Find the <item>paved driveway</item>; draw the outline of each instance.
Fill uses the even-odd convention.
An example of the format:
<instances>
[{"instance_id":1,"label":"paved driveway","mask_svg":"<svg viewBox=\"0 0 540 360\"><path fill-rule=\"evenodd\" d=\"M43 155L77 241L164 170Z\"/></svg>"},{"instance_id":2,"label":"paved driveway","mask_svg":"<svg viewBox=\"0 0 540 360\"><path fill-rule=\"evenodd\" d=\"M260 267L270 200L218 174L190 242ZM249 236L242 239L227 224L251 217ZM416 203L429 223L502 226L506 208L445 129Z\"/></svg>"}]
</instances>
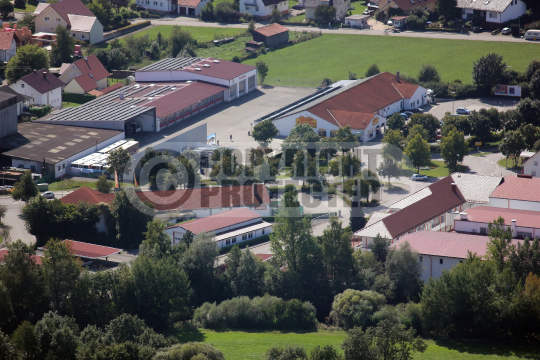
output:
<instances>
[{"instance_id":1,"label":"paved driveway","mask_svg":"<svg viewBox=\"0 0 540 360\"><path fill-rule=\"evenodd\" d=\"M454 115L456 109L460 107L464 107L472 111L475 110L477 111L483 108L489 108L493 107L498 109L500 111L505 111L511 109L515 109L520 100L518 99L500 97L498 98L482 98L458 100L454 101L448 100L443 100L429 107L424 107L426 111L441 120L447 111Z\"/></svg>"},{"instance_id":2,"label":"paved driveway","mask_svg":"<svg viewBox=\"0 0 540 360\"><path fill-rule=\"evenodd\" d=\"M20 239L25 243L29 245L35 244L36 240L35 236L31 235L25 228L25 224L21 217L22 208L24 207L25 203L21 201L15 201L10 197L6 197L2 196L0 199L0 204L7 205L8 209L6 217L2 219L3 224L10 228L10 240L13 241Z\"/></svg>"}]
</instances>

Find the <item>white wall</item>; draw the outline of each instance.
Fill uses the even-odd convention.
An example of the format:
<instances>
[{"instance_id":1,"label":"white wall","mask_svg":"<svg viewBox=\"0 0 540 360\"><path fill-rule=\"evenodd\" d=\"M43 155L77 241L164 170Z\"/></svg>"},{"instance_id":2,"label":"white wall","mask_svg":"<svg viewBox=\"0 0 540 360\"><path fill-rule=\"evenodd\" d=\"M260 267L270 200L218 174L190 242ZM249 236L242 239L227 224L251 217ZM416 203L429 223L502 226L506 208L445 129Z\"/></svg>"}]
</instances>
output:
<instances>
[{"instance_id":1,"label":"white wall","mask_svg":"<svg viewBox=\"0 0 540 360\"><path fill-rule=\"evenodd\" d=\"M97 43L103 41L103 26L97 18L90 32L90 43Z\"/></svg>"},{"instance_id":2,"label":"white wall","mask_svg":"<svg viewBox=\"0 0 540 360\"><path fill-rule=\"evenodd\" d=\"M405 110L406 109L411 109L420 107L425 104L427 103L427 89L426 89L422 87L418 87L418 88L410 99L404 99Z\"/></svg>"},{"instance_id":3,"label":"white wall","mask_svg":"<svg viewBox=\"0 0 540 360\"><path fill-rule=\"evenodd\" d=\"M467 15L469 14L473 14L474 12L474 10L470 9L462 9L462 19L467 19Z\"/></svg>"},{"instance_id":4,"label":"white wall","mask_svg":"<svg viewBox=\"0 0 540 360\"><path fill-rule=\"evenodd\" d=\"M489 202L489 206L503 208L523 210L540 211L540 202L528 201L516 200L508 199L490 198Z\"/></svg>"},{"instance_id":5,"label":"white wall","mask_svg":"<svg viewBox=\"0 0 540 360\"><path fill-rule=\"evenodd\" d=\"M526 14L527 8L526 10L526 5L522 0L518 0L516 5L516 0L512 0L512 5L508 6L504 12L502 13L501 20L503 23L511 20L516 19L525 14Z\"/></svg>"},{"instance_id":6,"label":"white wall","mask_svg":"<svg viewBox=\"0 0 540 360\"><path fill-rule=\"evenodd\" d=\"M60 23L63 27L67 27L68 23L50 6L46 7L35 19L35 23L36 33L41 32L51 33L55 33L56 28ZM46 22L46 17L48 19Z\"/></svg>"},{"instance_id":7,"label":"white wall","mask_svg":"<svg viewBox=\"0 0 540 360\"><path fill-rule=\"evenodd\" d=\"M435 278L439 278L442 274L442 270L450 270L465 260L463 259L436 256L423 254L419 254L419 258L420 262L423 267L423 271L421 277L424 282L428 282L431 277ZM442 264L440 263L442 259Z\"/></svg>"},{"instance_id":8,"label":"white wall","mask_svg":"<svg viewBox=\"0 0 540 360\"><path fill-rule=\"evenodd\" d=\"M32 102L36 105L50 105L53 107L61 107L62 93L61 86L55 89L44 94L40 93L25 82L19 79L18 81L10 86L12 89L21 94L29 96L35 100Z\"/></svg>"},{"instance_id":9,"label":"white wall","mask_svg":"<svg viewBox=\"0 0 540 360\"><path fill-rule=\"evenodd\" d=\"M14 39L12 39L12 41L8 50L0 50L0 61L4 62L8 62L10 59L16 55L16 43Z\"/></svg>"},{"instance_id":10,"label":"white wall","mask_svg":"<svg viewBox=\"0 0 540 360\"><path fill-rule=\"evenodd\" d=\"M298 112L273 121L275 125L279 132L279 136L289 136L290 132L296 125L296 119L302 116L305 117L310 117L317 120L317 127L312 129L317 133L319 129L326 129L326 136L330 137L331 130L337 130L340 128L338 126L327 121L315 115L308 111L304 110L305 111Z\"/></svg>"},{"instance_id":11,"label":"white wall","mask_svg":"<svg viewBox=\"0 0 540 360\"><path fill-rule=\"evenodd\" d=\"M78 82L74 80L70 80L64 88L64 92L68 93L81 94L85 94L84 89L80 86Z\"/></svg>"},{"instance_id":12,"label":"white wall","mask_svg":"<svg viewBox=\"0 0 540 360\"><path fill-rule=\"evenodd\" d=\"M480 228L488 229L488 223L470 221L466 220L455 220L455 229L456 231L481 234ZM538 228L532 228L526 227L516 226L516 234L513 236L517 236L517 233L527 233L531 234L531 237L540 237L540 223ZM504 226L504 228L508 228L510 226ZM507 220L512 220L510 219L504 219Z\"/></svg>"},{"instance_id":13,"label":"white wall","mask_svg":"<svg viewBox=\"0 0 540 360\"><path fill-rule=\"evenodd\" d=\"M274 7L280 12L287 11L289 6L288 0L283 1L275 5L265 6L262 0L242 0L240 7L240 12L247 12L255 16L265 17L270 16Z\"/></svg>"},{"instance_id":14,"label":"white wall","mask_svg":"<svg viewBox=\"0 0 540 360\"><path fill-rule=\"evenodd\" d=\"M246 221L223 228L212 231L214 234L219 235L223 234L223 233L232 231L239 228L247 226L257 224L255 223L261 222L262 218L257 218L247 221ZM173 232L177 235L183 236L187 231L181 227L174 227L172 228L168 228L164 230L165 233L172 237L173 237Z\"/></svg>"},{"instance_id":15,"label":"white wall","mask_svg":"<svg viewBox=\"0 0 540 360\"><path fill-rule=\"evenodd\" d=\"M536 153L536 154L526 161L523 167L524 169L524 174L527 175L531 175L534 177L540 177L540 153Z\"/></svg>"},{"instance_id":16,"label":"white wall","mask_svg":"<svg viewBox=\"0 0 540 360\"><path fill-rule=\"evenodd\" d=\"M164 0L137 0L136 2L138 6L145 7L152 10L159 11L167 12L172 11L171 2L172 1Z\"/></svg>"}]
</instances>

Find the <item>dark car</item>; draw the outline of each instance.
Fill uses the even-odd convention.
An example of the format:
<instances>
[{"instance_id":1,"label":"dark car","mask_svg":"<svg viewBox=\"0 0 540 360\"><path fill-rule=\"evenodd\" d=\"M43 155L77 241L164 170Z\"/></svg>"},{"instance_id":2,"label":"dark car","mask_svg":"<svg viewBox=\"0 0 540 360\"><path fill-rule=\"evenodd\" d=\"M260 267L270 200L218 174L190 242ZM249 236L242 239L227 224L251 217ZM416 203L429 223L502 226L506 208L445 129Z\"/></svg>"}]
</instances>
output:
<instances>
[{"instance_id":1,"label":"dark car","mask_svg":"<svg viewBox=\"0 0 540 360\"><path fill-rule=\"evenodd\" d=\"M483 28L478 26L474 26L476 27L472 27L473 34L474 33L481 33L483 30Z\"/></svg>"},{"instance_id":2,"label":"dark car","mask_svg":"<svg viewBox=\"0 0 540 360\"><path fill-rule=\"evenodd\" d=\"M305 8L302 6L297 4L293 6L292 5L292 9L297 10L302 10Z\"/></svg>"},{"instance_id":3,"label":"dark car","mask_svg":"<svg viewBox=\"0 0 540 360\"><path fill-rule=\"evenodd\" d=\"M410 118L413 114L414 116L414 113L410 111L405 111L404 113Z\"/></svg>"}]
</instances>

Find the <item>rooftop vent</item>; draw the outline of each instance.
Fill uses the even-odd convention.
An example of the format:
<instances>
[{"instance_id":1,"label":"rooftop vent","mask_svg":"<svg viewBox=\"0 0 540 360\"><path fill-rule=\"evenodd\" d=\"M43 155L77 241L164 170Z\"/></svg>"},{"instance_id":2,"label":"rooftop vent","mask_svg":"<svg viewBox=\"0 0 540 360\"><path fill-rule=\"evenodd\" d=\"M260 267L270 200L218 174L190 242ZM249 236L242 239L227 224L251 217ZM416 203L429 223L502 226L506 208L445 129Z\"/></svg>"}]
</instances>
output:
<instances>
[{"instance_id":1,"label":"rooftop vent","mask_svg":"<svg viewBox=\"0 0 540 360\"><path fill-rule=\"evenodd\" d=\"M89 75L92 79L93 77L93 76L90 72Z\"/></svg>"},{"instance_id":2,"label":"rooftop vent","mask_svg":"<svg viewBox=\"0 0 540 360\"><path fill-rule=\"evenodd\" d=\"M194 81L189 80L185 82L188 84L189 84L193 82Z\"/></svg>"},{"instance_id":3,"label":"rooftop vent","mask_svg":"<svg viewBox=\"0 0 540 360\"><path fill-rule=\"evenodd\" d=\"M153 87L155 86L155 84L151 84L148 86Z\"/></svg>"},{"instance_id":4,"label":"rooftop vent","mask_svg":"<svg viewBox=\"0 0 540 360\"><path fill-rule=\"evenodd\" d=\"M133 86L136 88L139 88L140 86L141 85L137 84Z\"/></svg>"},{"instance_id":5,"label":"rooftop vent","mask_svg":"<svg viewBox=\"0 0 540 360\"><path fill-rule=\"evenodd\" d=\"M123 100L124 98L124 93L120 93L119 95L119 99Z\"/></svg>"},{"instance_id":6,"label":"rooftop vent","mask_svg":"<svg viewBox=\"0 0 540 360\"><path fill-rule=\"evenodd\" d=\"M202 71L202 69L198 67L194 69L197 71Z\"/></svg>"},{"instance_id":7,"label":"rooftop vent","mask_svg":"<svg viewBox=\"0 0 540 360\"><path fill-rule=\"evenodd\" d=\"M169 90L173 91L177 89L176 87L173 87Z\"/></svg>"},{"instance_id":8,"label":"rooftop vent","mask_svg":"<svg viewBox=\"0 0 540 360\"><path fill-rule=\"evenodd\" d=\"M209 64L205 64L203 65L205 68L209 68L211 66Z\"/></svg>"},{"instance_id":9,"label":"rooftop vent","mask_svg":"<svg viewBox=\"0 0 540 360\"><path fill-rule=\"evenodd\" d=\"M87 61L87 57L85 55L84 60Z\"/></svg>"},{"instance_id":10,"label":"rooftop vent","mask_svg":"<svg viewBox=\"0 0 540 360\"><path fill-rule=\"evenodd\" d=\"M213 63L220 63L220 61L218 60L213 60Z\"/></svg>"}]
</instances>

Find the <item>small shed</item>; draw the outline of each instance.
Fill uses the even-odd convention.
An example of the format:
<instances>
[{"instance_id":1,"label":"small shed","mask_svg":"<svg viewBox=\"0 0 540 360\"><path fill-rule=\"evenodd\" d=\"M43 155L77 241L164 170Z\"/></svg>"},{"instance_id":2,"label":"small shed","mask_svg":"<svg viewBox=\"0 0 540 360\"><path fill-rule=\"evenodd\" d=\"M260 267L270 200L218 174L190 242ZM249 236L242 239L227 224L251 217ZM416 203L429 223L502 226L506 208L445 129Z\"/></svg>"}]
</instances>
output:
<instances>
[{"instance_id":1,"label":"small shed","mask_svg":"<svg viewBox=\"0 0 540 360\"><path fill-rule=\"evenodd\" d=\"M401 29L405 27L407 17L405 16L396 16L394 17L393 17L389 20L392 20L394 25L394 28L398 28Z\"/></svg>"},{"instance_id":2,"label":"small shed","mask_svg":"<svg viewBox=\"0 0 540 360\"><path fill-rule=\"evenodd\" d=\"M269 25L255 29L253 32L253 40L257 42L264 42L267 47L276 47L284 43L288 42L289 38L289 29L277 23L274 23Z\"/></svg>"},{"instance_id":3,"label":"small shed","mask_svg":"<svg viewBox=\"0 0 540 360\"><path fill-rule=\"evenodd\" d=\"M359 28L361 29L368 28L368 19L371 17L368 15L356 14L351 16L345 17L345 23L346 25L350 25L355 28Z\"/></svg>"}]
</instances>

